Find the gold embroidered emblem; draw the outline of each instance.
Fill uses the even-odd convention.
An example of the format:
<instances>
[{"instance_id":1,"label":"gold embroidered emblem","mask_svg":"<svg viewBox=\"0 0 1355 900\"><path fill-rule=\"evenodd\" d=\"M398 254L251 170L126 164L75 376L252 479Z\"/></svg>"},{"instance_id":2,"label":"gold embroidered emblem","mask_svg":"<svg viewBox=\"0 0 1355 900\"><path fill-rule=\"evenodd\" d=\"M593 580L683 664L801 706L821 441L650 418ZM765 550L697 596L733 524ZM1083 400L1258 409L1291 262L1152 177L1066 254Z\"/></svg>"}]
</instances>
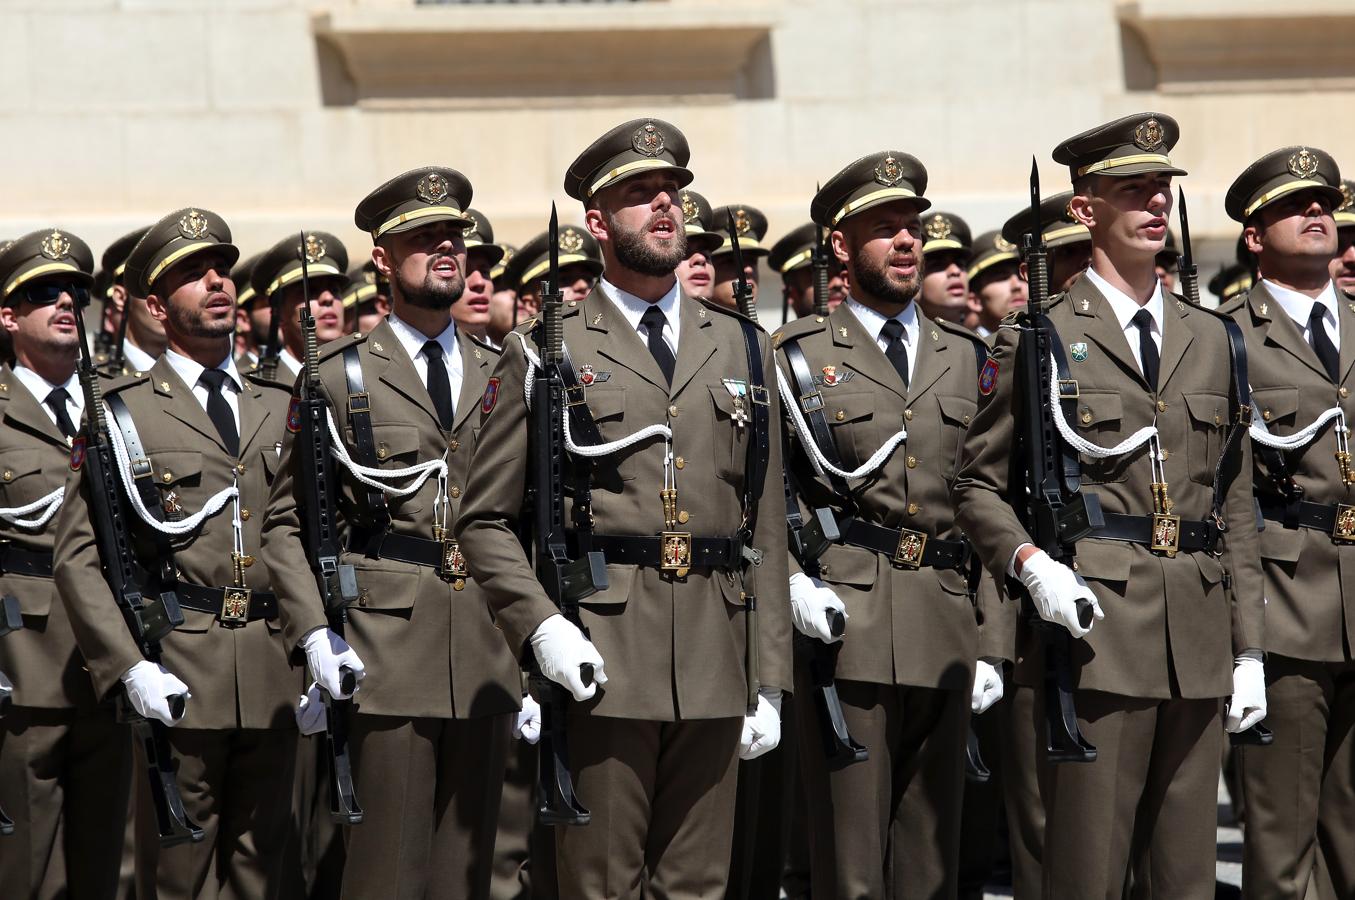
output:
<instances>
[{"instance_id":1,"label":"gold embroidered emblem","mask_svg":"<svg viewBox=\"0 0 1355 900\"><path fill-rule=\"evenodd\" d=\"M894 557L895 564L911 569L917 569L921 567L927 539L927 534L921 532L903 529L900 534Z\"/></svg>"},{"instance_id":2,"label":"gold embroidered emblem","mask_svg":"<svg viewBox=\"0 0 1355 900\"><path fill-rule=\"evenodd\" d=\"M752 221L746 210L741 208L735 211L734 218L734 225L736 232L740 235L748 235L752 230Z\"/></svg>"},{"instance_id":3,"label":"gold embroidered emblem","mask_svg":"<svg viewBox=\"0 0 1355 900\"><path fill-rule=\"evenodd\" d=\"M43 256L52 260L62 260L70 254L71 242L60 230L54 230L40 242L40 250Z\"/></svg>"},{"instance_id":4,"label":"gold embroidered emblem","mask_svg":"<svg viewBox=\"0 0 1355 900\"><path fill-rule=\"evenodd\" d=\"M1015 244L1007 240L1000 234L994 236L994 245L997 250L1001 252L1010 252L1015 250Z\"/></svg>"},{"instance_id":5,"label":"gold embroidered emblem","mask_svg":"<svg viewBox=\"0 0 1355 900\"><path fill-rule=\"evenodd\" d=\"M1333 540L1345 542L1355 541L1355 506L1338 504L1333 529Z\"/></svg>"},{"instance_id":6,"label":"gold embroidered emblem","mask_svg":"<svg viewBox=\"0 0 1355 900\"><path fill-rule=\"evenodd\" d=\"M1160 122L1155 118L1150 118L1137 126L1134 133L1134 142L1137 147L1148 152L1154 152L1162 148L1165 138L1165 132Z\"/></svg>"},{"instance_id":7,"label":"gold embroidered emblem","mask_svg":"<svg viewBox=\"0 0 1355 900\"><path fill-rule=\"evenodd\" d=\"M691 533L682 532L661 532L661 571L674 571L682 575L691 567Z\"/></svg>"},{"instance_id":8,"label":"gold embroidered emblem","mask_svg":"<svg viewBox=\"0 0 1355 900\"><path fill-rule=\"evenodd\" d=\"M1287 167L1289 172L1297 178L1304 179L1310 178L1318 171L1319 161L1315 154L1306 148L1302 148L1288 158Z\"/></svg>"},{"instance_id":9,"label":"gold embroidered emblem","mask_svg":"<svg viewBox=\"0 0 1355 900\"><path fill-rule=\"evenodd\" d=\"M1352 206L1355 206L1355 194L1345 182L1341 182L1340 188L1343 197L1343 201L1338 208L1339 211L1345 211L1351 209Z\"/></svg>"},{"instance_id":10,"label":"gold embroidered emblem","mask_svg":"<svg viewBox=\"0 0 1355 900\"><path fill-rule=\"evenodd\" d=\"M224 589L220 619L224 627L239 627L247 624L251 594L250 589L229 587Z\"/></svg>"},{"instance_id":11,"label":"gold embroidered emblem","mask_svg":"<svg viewBox=\"0 0 1355 900\"><path fill-rule=\"evenodd\" d=\"M699 206L689 193L684 191L681 195L683 217L685 225L689 225L697 222L699 217Z\"/></svg>"},{"instance_id":12,"label":"gold embroidered emblem","mask_svg":"<svg viewBox=\"0 0 1355 900\"><path fill-rule=\"evenodd\" d=\"M1085 312L1089 311L1090 303L1088 299L1082 299L1080 302L1081 311Z\"/></svg>"},{"instance_id":13,"label":"gold embroidered emblem","mask_svg":"<svg viewBox=\"0 0 1355 900\"><path fill-rule=\"evenodd\" d=\"M463 237L468 238L475 237L479 231L480 227L479 221L472 214L464 213L465 217L469 220L468 224L463 227Z\"/></svg>"},{"instance_id":14,"label":"gold embroidered emblem","mask_svg":"<svg viewBox=\"0 0 1355 900\"><path fill-rule=\"evenodd\" d=\"M306 235L304 246L298 248L298 255L304 257L308 263L313 264L317 263L327 255L327 248L323 240L311 233Z\"/></svg>"},{"instance_id":15,"label":"gold embroidered emblem","mask_svg":"<svg viewBox=\"0 0 1355 900\"><path fill-rule=\"evenodd\" d=\"M639 154L649 157L656 157L665 149L664 137L662 133L651 121L636 130L632 137L632 147Z\"/></svg>"},{"instance_id":16,"label":"gold embroidered emblem","mask_svg":"<svg viewBox=\"0 0 1355 900\"><path fill-rule=\"evenodd\" d=\"M903 170L898 161L891 155L884 158L876 167L874 171L875 181L883 186L892 187L900 183L903 179Z\"/></svg>"},{"instance_id":17,"label":"gold embroidered emblem","mask_svg":"<svg viewBox=\"0 0 1355 900\"><path fill-rule=\"evenodd\" d=\"M566 228L560 235L558 241L558 246L560 250L566 253L578 253L582 248L584 243L582 235L576 230L572 228Z\"/></svg>"},{"instance_id":18,"label":"gold embroidered emblem","mask_svg":"<svg viewBox=\"0 0 1355 900\"><path fill-rule=\"evenodd\" d=\"M191 209L179 219L178 225L181 236L188 240L200 240L207 236L209 228L209 223L205 215L195 209Z\"/></svg>"},{"instance_id":19,"label":"gold embroidered emblem","mask_svg":"<svg viewBox=\"0 0 1355 900\"><path fill-rule=\"evenodd\" d=\"M944 215L936 214L927 223L924 230L927 237L932 240L943 240L950 237L953 232L951 223Z\"/></svg>"},{"instance_id":20,"label":"gold embroidered emblem","mask_svg":"<svg viewBox=\"0 0 1355 900\"><path fill-rule=\"evenodd\" d=\"M429 172L416 184L416 194L419 199L428 204L437 204L449 197L449 189L445 179L438 172Z\"/></svg>"}]
</instances>

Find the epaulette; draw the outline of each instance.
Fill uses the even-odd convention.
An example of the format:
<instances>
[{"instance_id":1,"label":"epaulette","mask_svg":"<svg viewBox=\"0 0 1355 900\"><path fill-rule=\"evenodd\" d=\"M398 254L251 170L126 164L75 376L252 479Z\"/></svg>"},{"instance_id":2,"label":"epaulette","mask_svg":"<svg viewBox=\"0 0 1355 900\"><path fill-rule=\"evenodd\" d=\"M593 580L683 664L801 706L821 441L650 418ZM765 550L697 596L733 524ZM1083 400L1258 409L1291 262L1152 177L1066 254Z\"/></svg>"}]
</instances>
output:
<instances>
[{"instance_id":1,"label":"epaulette","mask_svg":"<svg viewBox=\"0 0 1355 900\"><path fill-rule=\"evenodd\" d=\"M274 379L265 378L261 373L252 370L242 373L242 378L254 385L282 390L290 394L293 390L293 385Z\"/></svg>"},{"instance_id":2,"label":"epaulette","mask_svg":"<svg viewBox=\"0 0 1355 900\"><path fill-rule=\"evenodd\" d=\"M369 333L363 332L355 332L326 343L319 348L317 354L317 361L323 361L336 355L351 346L365 342Z\"/></svg>"},{"instance_id":3,"label":"epaulette","mask_svg":"<svg viewBox=\"0 0 1355 900\"><path fill-rule=\"evenodd\" d=\"M1230 316L1247 304L1249 297L1249 291L1243 291L1218 306L1216 311L1222 314Z\"/></svg>"},{"instance_id":4,"label":"epaulette","mask_svg":"<svg viewBox=\"0 0 1355 900\"><path fill-rule=\"evenodd\" d=\"M486 338L485 340L469 334L464 335L469 338L473 346L492 353L495 355L501 355L502 350L489 343Z\"/></svg>"},{"instance_id":5,"label":"epaulette","mask_svg":"<svg viewBox=\"0 0 1355 900\"><path fill-rule=\"evenodd\" d=\"M101 385L100 390L105 396L142 383L150 382L150 374L146 372L117 375L108 374L103 376L108 383Z\"/></svg>"},{"instance_id":6,"label":"epaulette","mask_svg":"<svg viewBox=\"0 0 1355 900\"><path fill-rule=\"evenodd\" d=\"M757 321L742 314L736 310L719 304L704 298L694 298L704 307L717 312L725 314L738 319L752 323L757 327L765 331L765 328Z\"/></svg>"},{"instance_id":7,"label":"epaulette","mask_svg":"<svg viewBox=\"0 0 1355 900\"><path fill-rule=\"evenodd\" d=\"M827 322L827 317L813 314L787 322L777 329L772 335L774 347L779 347L780 343L788 338L799 338L811 333L828 330L830 327Z\"/></svg>"},{"instance_id":8,"label":"epaulette","mask_svg":"<svg viewBox=\"0 0 1355 900\"><path fill-rule=\"evenodd\" d=\"M537 316L531 316L518 324L513 330L520 333L527 337L537 325Z\"/></svg>"},{"instance_id":9,"label":"epaulette","mask_svg":"<svg viewBox=\"0 0 1355 900\"><path fill-rule=\"evenodd\" d=\"M1200 305L1193 305L1184 297L1170 292L1167 296L1169 296L1186 309L1193 311L1197 311L1204 312L1221 319L1232 319L1231 311L1227 311L1222 308L1211 308ZM1245 300L1246 295L1244 294L1241 299Z\"/></svg>"},{"instance_id":10,"label":"epaulette","mask_svg":"<svg viewBox=\"0 0 1355 900\"><path fill-rule=\"evenodd\" d=\"M957 336L965 338L982 345L986 348L988 346L982 337L975 332L961 325L942 319L937 319L932 321L944 330Z\"/></svg>"}]
</instances>

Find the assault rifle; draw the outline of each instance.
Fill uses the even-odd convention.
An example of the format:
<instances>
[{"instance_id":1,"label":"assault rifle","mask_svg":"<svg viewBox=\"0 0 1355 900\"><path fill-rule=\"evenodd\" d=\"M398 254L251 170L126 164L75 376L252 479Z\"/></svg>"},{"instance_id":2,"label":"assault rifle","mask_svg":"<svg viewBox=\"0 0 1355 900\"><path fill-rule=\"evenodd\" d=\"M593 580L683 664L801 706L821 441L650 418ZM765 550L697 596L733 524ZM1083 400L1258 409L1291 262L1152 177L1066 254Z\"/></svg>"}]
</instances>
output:
<instances>
[{"instance_id":1,"label":"assault rifle","mask_svg":"<svg viewBox=\"0 0 1355 900\"><path fill-rule=\"evenodd\" d=\"M147 572L136 561L119 484L119 474L105 415L98 374L87 346L83 317L77 310L76 319L80 352L78 372L86 410L84 434L77 438L71 454L82 457L91 518L104 576L134 640L146 660L158 664L161 657L160 641L184 621L176 592L173 558L160 558L158 572ZM118 699L118 720L129 724L143 751L161 847L204 840L204 831L187 817L177 785L166 725L137 714L124 692ZM182 717L187 706L184 694L168 696L170 711L176 720Z\"/></svg>"},{"instance_id":2,"label":"assault rifle","mask_svg":"<svg viewBox=\"0 0 1355 900\"><path fill-rule=\"evenodd\" d=\"M740 314L756 322L757 314L752 285L748 281L745 274L744 263L733 214L730 213L728 223L732 250L737 276L734 289L734 297L737 309Z\"/></svg>"},{"instance_id":3,"label":"assault rifle","mask_svg":"<svg viewBox=\"0 0 1355 900\"><path fill-rule=\"evenodd\" d=\"M341 543L336 523L337 485L331 453L331 435L328 428L328 403L321 394L317 352L316 323L310 309L307 256L301 253L303 299L299 314L304 346L303 372L289 418L298 425L294 453L298 468L296 476L304 494L302 533L307 556L313 570L330 630L343 638L347 619L347 606L359 597L354 566L340 564ZM363 810L356 800L348 742L351 696L357 685L356 675L349 667L340 669L340 689L349 699L325 695L327 724L325 738L328 775L330 817L338 824L355 825L363 822ZM306 236L301 233L301 246L305 248Z\"/></svg>"},{"instance_id":4,"label":"assault rifle","mask_svg":"<svg viewBox=\"0 0 1355 900\"><path fill-rule=\"evenodd\" d=\"M813 309L815 316L827 316L829 312L829 268L830 264L829 231L825 228L820 228L813 258L814 287L815 291Z\"/></svg>"},{"instance_id":5,"label":"assault rifle","mask_svg":"<svg viewBox=\"0 0 1355 900\"><path fill-rule=\"evenodd\" d=\"M268 380L275 380L280 361L281 344L279 331L280 325L280 298L279 291L275 290L268 298L270 317L266 346L261 352L258 364L258 371L260 376ZM302 253L303 259L306 251L303 243Z\"/></svg>"},{"instance_id":6,"label":"assault rifle","mask_svg":"<svg viewBox=\"0 0 1355 900\"><path fill-rule=\"evenodd\" d=\"M603 554L591 551L579 560L569 560L564 517L565 444L563 418L565 411L563 324L563 295L558 286L558 217L553 204L549 230L549 270L541 285L541 312L534 336L541 353L542 370L533 381L531 414L529 502L534 511L532 542L536 574L548 597L564 617L586 634L579 617L578 601L608 587ZM566 689L543 676L534 664L528 679L541 708L541 736L538 761L537 812L540 823L547 825L587 825L591 816L575 795L568 760L566 713L569 695ZM593 665L583 664L580 672L585 686L593 683Z\"/></svg>"},{"instance_id":7,"label":"assault rifle","mask_svg":"<svg viewBox=\"0 0 1355 900\"><path fill-rule=\"evenodd\" d=\"M1018 322L1021 334L1017 356L1017 402L1019 451L1013 454L1014 464L1021 467L1020 478L1013 478L1013 490L1018 493L1018 511L1035 546L1065 565L1073 565L1076 541L1090 534L1094 528L1086 499L1079 491L1079 485L1063 477L1062 459L1065 449L1054 424L1054 414L1050 397L1052 340L1047 314L1049 303L1047 251L1042 232L1038 170L1033 158L1030 179L1032 231L1023 237L1030 290L1030 301ZM1070 635L1064 628L1037 620L1035 625L1043 631L1045 658L1044 682L1047 754L1050 762L1090 762L1096 760L1096 749L1081 735L1076 716L1072 682ZM1079 622L1087 628L1094 612L1086 600L1077 601Z\"/></svg>"}]
</instances>

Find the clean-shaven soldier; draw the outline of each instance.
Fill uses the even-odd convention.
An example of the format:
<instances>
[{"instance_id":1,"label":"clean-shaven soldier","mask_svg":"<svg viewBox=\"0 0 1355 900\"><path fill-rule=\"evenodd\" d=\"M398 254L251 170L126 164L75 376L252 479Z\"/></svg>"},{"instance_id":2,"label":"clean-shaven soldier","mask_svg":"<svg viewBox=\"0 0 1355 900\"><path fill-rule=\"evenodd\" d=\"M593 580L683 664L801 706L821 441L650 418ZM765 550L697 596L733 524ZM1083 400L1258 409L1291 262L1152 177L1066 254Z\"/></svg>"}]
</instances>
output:
<instances>
[{"instance_id":1,"label":"clean-shaven soldier","mask_svg":"<svg viewBox=\"0 0 1355 900\"><path fill-rule=\"evenodd\" d=\"M980 365L988 356L982 340L958 324L929 318L919 308L926 223L935 242L961 232L952 216L926 216L926 169L913 155L884 150L858 159L828 180L810 205L814 223L829 230L833 255L849 271L850 295L830 315L801 318L777 332L778 366L798 409L785 408L799 448L791 464L804 506L832 508L843 538L820 556L816 578L791 561L791 599L795 626L810 639L833 642L827 619L839 611L848 621L837 663L837 688L848 730L869 752L869 759L830 771L812 703L802 703L797 717L808 813L814 897L952 897L956 891L965 744L972 703L979 712L1002 695L1000 670L980 660L969 546L954 523L948 496L964 434L976 410ZM801 695L809 696L808 672L797 671Z\"/></svg>"},{"instance_id":2,"label":"clean-shaven soldier","mask_svg":"<svg viewBox=\"0 0 1355 900\"><path fill-rule=\"evenodd\" d=\"M529 439L523 391L531 336L510 337L482 407L481 437L458 529L471 571L483 583L513 654L532 654L546 676L566 686L577 700L568 709L570 764L579 801L592 812L590 825L556 827L560 897L720 897L728 877L738 760L763 753L779 741L779 695L790 687L788 606L778 408L769 339L745 319L684 296L673 272L687 254L679 190L691 180L686 139L675 126L657 119L637 119L615 127L584 150L568 169L564 189L584 205L586 228L602 247L607 272L596 290L563 311L564 339L590 415L605 443L649 432L615 452L591 458L591 516L565 515L607 559L608 588L581 602L581 618L592 640L559 614L538 583L515 535L524 497ZM765 479L747 470L761 400L767 399L768 451ZM750 674L746 657L749 597L757 597L755 643L760 663ZM566 483L579 486L579 458L566 458ZM586 687L579 676L582 662L595 665L596 682ZM761 687L750 715L749 676ZM750 371L749 338L762 364Z\"/></svg>"},{"instance_id":3,"label":"clean-shaven soldier","mask_svg":"<svg viewBox=\"0 0 1355 900\"><path fill-rule=\"evenodd\" d=\"M15 835L0 839L0 880L6 895L17 898L116 897L130 888L119 877L131 770L131 742L109 703L100 703L78 653L69 618L52 580L54 517L63 500L73 441L84 404L75 371L79 350L75 319L89 296L92 255L84 240L54 227L30 233L0 251L0 323L12 341L16 362L0 369L0 589L6 603L17 603L24 627L0 639L0 668L14 684L13 704L0 720L0 799L15 822Z\"/></svg>"},{"instance_id":4,"label":"clean-shaven soldier","mask_svg":"<svg viewBox=\"0 0 1355 900\"><path fill-rule=\"evenodd\" d=\"M1131 866L1136 880L1131 896L1213 897L1217 778L1223 732L1221 699L1229 696L1227 730L1247 728L1265 714L1260 656L1263 607L1248 442L1225 440L1238 420L1227 331L1221 318L1162 291L1154 270L1172 206L1171 176L1183 173L1167 156L1179 133L1174 119L1147 112L1102 125L1059 144L1053 159L1069 167L1073 183L1072 214L1092 235L1092 266L1048 310L1056 354L1067 359L1066 401L1055 408L1065 440L1079 452L1080 490L1098 499L1106 522L1077 544L1077 572L1036 549L1012 507L1025 503L1022 484L1011 482L1011 450L1017 427L1016 365L1017 327L1000 328L990 364L996 371L966 438L965 461L953 489L959 519L993 577L1019 577L1040 616L1070 630L1076 716L1083 735L1100 752L1095 762L1050 765L1044 798L1047 816L1042 874L1046 898L1121 898ZM1028 656L1018 662L1017 678L1039 678L1040 658ZM1081 627L1075 604L1083 599L1093 607L1094 627Z\"/></svg>"},{"instance_id":5,"label":"clean-shaven soldier","mask_svg":"<svg viewBox=\"0 0 1355 900\"><path fill-rule=\"evenodd\" d=\"M1242 326L1249 348L1249 376L1258 418L1253 429L1255 489L1265 523L1259 542L1266 599L1265 672L1273 746L1244 746L1237 751L1245 804L1243 891L1247 898L1305 898L1315 885L1314 858L1320 846L1329 882L1319 896L1355 896L1355 665L1355 498L1355 472L1348 454L1347 416L1355 413L1349 390L1355 386L1355 309L1335 285L1328 267L1338 242L1333 210L1343 202L1338 164L1318 148L1290 146L1266 154L1237 176L1225 198L1228 215L1243 225L1247 246L1259 259L1261 278L1247 295L1222 308Z\"/></svg>"},{"instance_id":6,"label":"clean-shaven soldier","mask_svg":"<svg viewBox=\"0 0 1355 900\"><path fill-rule=\"evenodd\" d=\"M143 660L101 572L79 454L74 455L58 520L55 554L56 581L99 695L123 687L138 712L168 725L184 810L207 833L204 842L160 849L145 779L137 777L139 898L257 898L278 896L287 833L297 732L292 710L301 679L288 663L266 567L256 564L264 505L275 474L289 399L288 392L241 377L231 358L236 296L229 272L238 255L226 222L205 208L188 208L171 213L152 226L129 256L126 275L132 296L145 296L151 315L164 324L169 347L146 374L110 380L104 387L111 430L121 435L130 461L145 461L146 474L125 481L137 485L139 502L127 501L129 528L140 564L152 569L171 555L185 622L164 639L162 665ZM186 691L190 694L183 719L172 718L165 697Z\"/></svg>"},{"instance_id":7,"label":"clean-shaven soldier","mask_svg":"<svg viewBox=\"0 0 1355 900\"><path fill-rule=\"evenodd\" d=\"M135 296L128 288L126 273L127 260L133 248L148 231L148 227L142 227L122 236L107 248L101 259L102 268L111 280L109 288L111 298L126 320L120 327L122 335L121 366L113 375L141 373L148 371L167 346L164 326L150 314L145 298ZM119 354L115 349L113 358L117 359Z\"/></svg>"},{"instance_id":8,"label":"clean-shaven soldier","mask_svg":"<svg viewBox=\"0 0 1355 900\"><path fill-rule=\"evenodd\" d=\"M496 632L483 593L467 575L451 534L463 497L481 401L498 353L456 328L449 311L464 289L466 214L473 189L465 177L453 169L430 165L398 175L368 194L355 210L355 224L373 238L372 260L392 291L393 312L369 333L358 333L327 345L320 355L320 390L329 403L347 458L338 465L340 526L348 542L341 563L355 566L359 596L348 610L347 641L331 631L300 538L299 504L305 502L304 486L295 481L292 434L288 434L265 528L264 555L280 598L286 645L306 657L311 678L332 695L340 696L339 669L344 665L366 672L350 724L354 787L366 818L347 830L343 898L469 898L487 896L502 781L513 713L520 707L521 685L514 661Z\"/></svg>"},{"instance_id":9,"label":"clean-shaven soldier","mask_svg":"<svg viewBox=\"0 0 1355 900\"><path fill-rule=\"evenodd\" d=\"M275 380L290 390L301 370L304 351L299 312L307 291L302 282L302 255L306 258L308 271L309 309L315 320L317 343L322 346L345 335L345 321L342 297L348 281L345 271L349 262L345 246L335 235L321 231L306 231L304 247L300 232L279 241L254 262L250 274L250 283L254 293L279 314L279 339L281 344ZM259 366L254 374L261 374Z\"/></svg>"}]
</instances>

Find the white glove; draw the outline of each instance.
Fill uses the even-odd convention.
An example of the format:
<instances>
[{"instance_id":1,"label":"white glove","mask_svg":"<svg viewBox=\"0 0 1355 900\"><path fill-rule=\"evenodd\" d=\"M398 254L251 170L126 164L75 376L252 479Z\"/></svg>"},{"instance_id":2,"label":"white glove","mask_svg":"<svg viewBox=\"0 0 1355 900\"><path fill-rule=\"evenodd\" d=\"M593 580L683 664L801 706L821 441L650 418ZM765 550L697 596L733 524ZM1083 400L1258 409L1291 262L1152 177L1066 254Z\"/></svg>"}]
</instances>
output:
<instances>
[{"instance_id":1,"label":"white glove","mask_svg":"<svg viewBox=\"0 0 1355 900\"><path fill-rule=\"evenodd\" d=\"M295 715L298 728L302 735L311 735L324 731L327 727L327 712L318 683L313 682L306 692L300 696Z\"/></svg>"},{"instance_id":2,"label":"white glove","mask_svg":"<svg viewBox=\"0 0 1355 900\"><path fill-rule=\"evenodd\" d=\"M781 734L780 710L782 699L780 690L765 689L759 692L758 703L755 713L744 717L739 751L740 759L745 760L755 759L778 746Z\"/></svg>"},{"instance_id":3,"label":"white glove","mask_svg":"<svg viewBox=\"0 0 1355 900\"><path fill-rule=\"evenodd\" d=\"M1023 565L1019 578L1027 589L1042 619L1065 627L1074 638L1083 638L1091 629L1091 623L1084 629L1078 619L1076 600L1086 600L1091 604L1095 620L1103 619L1104 615L1095 596L1082 578L1066 566L1055 561L1042 550L1037 550Z\"/></svg>"},{"instance_id":4,"label":"white glove","mask_svg":"<svg viewBox=\"0 0 1355 900\"><path fill-rule=\"evenodd\" d=\"M542 674L547 678L569 690L576 701L582 702L595 696L597 686L607 683L603 660L594 646L575 625L557 613L544 620L529 638L534 653ZM580 666L591 663L593 670L593 684L584 685Z\"/></svg>"},{"instance_id":5,"label":"white glove","mask_svg":"<svg viewBox=\"0 0 1355 900\"><path fill-rule=\"evenodd\" d=\"M317 628L306 635L301 644L306 654L310 677L333 698L347 699L353 695L342 693L340 685L340 669L345 666L353 671L359 684L365 676L365 667L361 660L344 639L328 628Z\"/></svg>"},{"instance_id":6,"label":"white glove","mask_svg":"<svg viewBox=\"0 0 1355 900\"><path fill-rule=\"evenodd\" d=\"M1267 704L1264 669L1261 661L1250 657L1240 657L1235 660L1233 672L1233 692L1227 706L1225 728L1230 734L1245 731L1264 719L1267 713Z\"/></svg>"},{"instance_id":7,"label":"white glove","mask_svg":"<svg viewBox=\"0 0 1355 900\"><path fill-rule=\"evenodd\" d=\"M982 714L1003 697L1004 687L1001 668L992 665L981 659L977 663L971 699L971 709L974 714Z\"/></svg>"},{"instance_id":8,"label":"white glove","mask_svg":"<svg viewBox=\"0 0 1355 900\"><path fill-rule=\"evenodd\" d=\"M181 714L177 719L173 716L170 706L170 697L182 694L185 700L192 698L187 685L161 665L143 659L130 667L121 677L129 699L135 711L144 718L157 720L168 726L175 726L182 718Z\"/></svg>"},{"instance_id":9,"label":"white glove","mask_svg":"<svg viewBox=\"0 0 1355 900\"><path fill-rule=\"evenodd\" d=\"M820 580L811 578L801 573L795 573L789 581L792 617L796 629L805 635L827 643L832 643L842 640L842 635L832 636L828 621L830 614L835 611L847 618L844 604L837 595Z\"/></svg>"},{"instance_id":10,"label":"white glove","mask_svg":"<svg viewBox=\"0 0 1355 900\"><path fill-rule=\"evenodd\" d=\"M539 703L529 694L522 698L522 709L517 713L513 727L513 734L515 738L526 741L529 745L536 745L540 738L541 726L541 713Z\"/></svg>"}]
</instances>

